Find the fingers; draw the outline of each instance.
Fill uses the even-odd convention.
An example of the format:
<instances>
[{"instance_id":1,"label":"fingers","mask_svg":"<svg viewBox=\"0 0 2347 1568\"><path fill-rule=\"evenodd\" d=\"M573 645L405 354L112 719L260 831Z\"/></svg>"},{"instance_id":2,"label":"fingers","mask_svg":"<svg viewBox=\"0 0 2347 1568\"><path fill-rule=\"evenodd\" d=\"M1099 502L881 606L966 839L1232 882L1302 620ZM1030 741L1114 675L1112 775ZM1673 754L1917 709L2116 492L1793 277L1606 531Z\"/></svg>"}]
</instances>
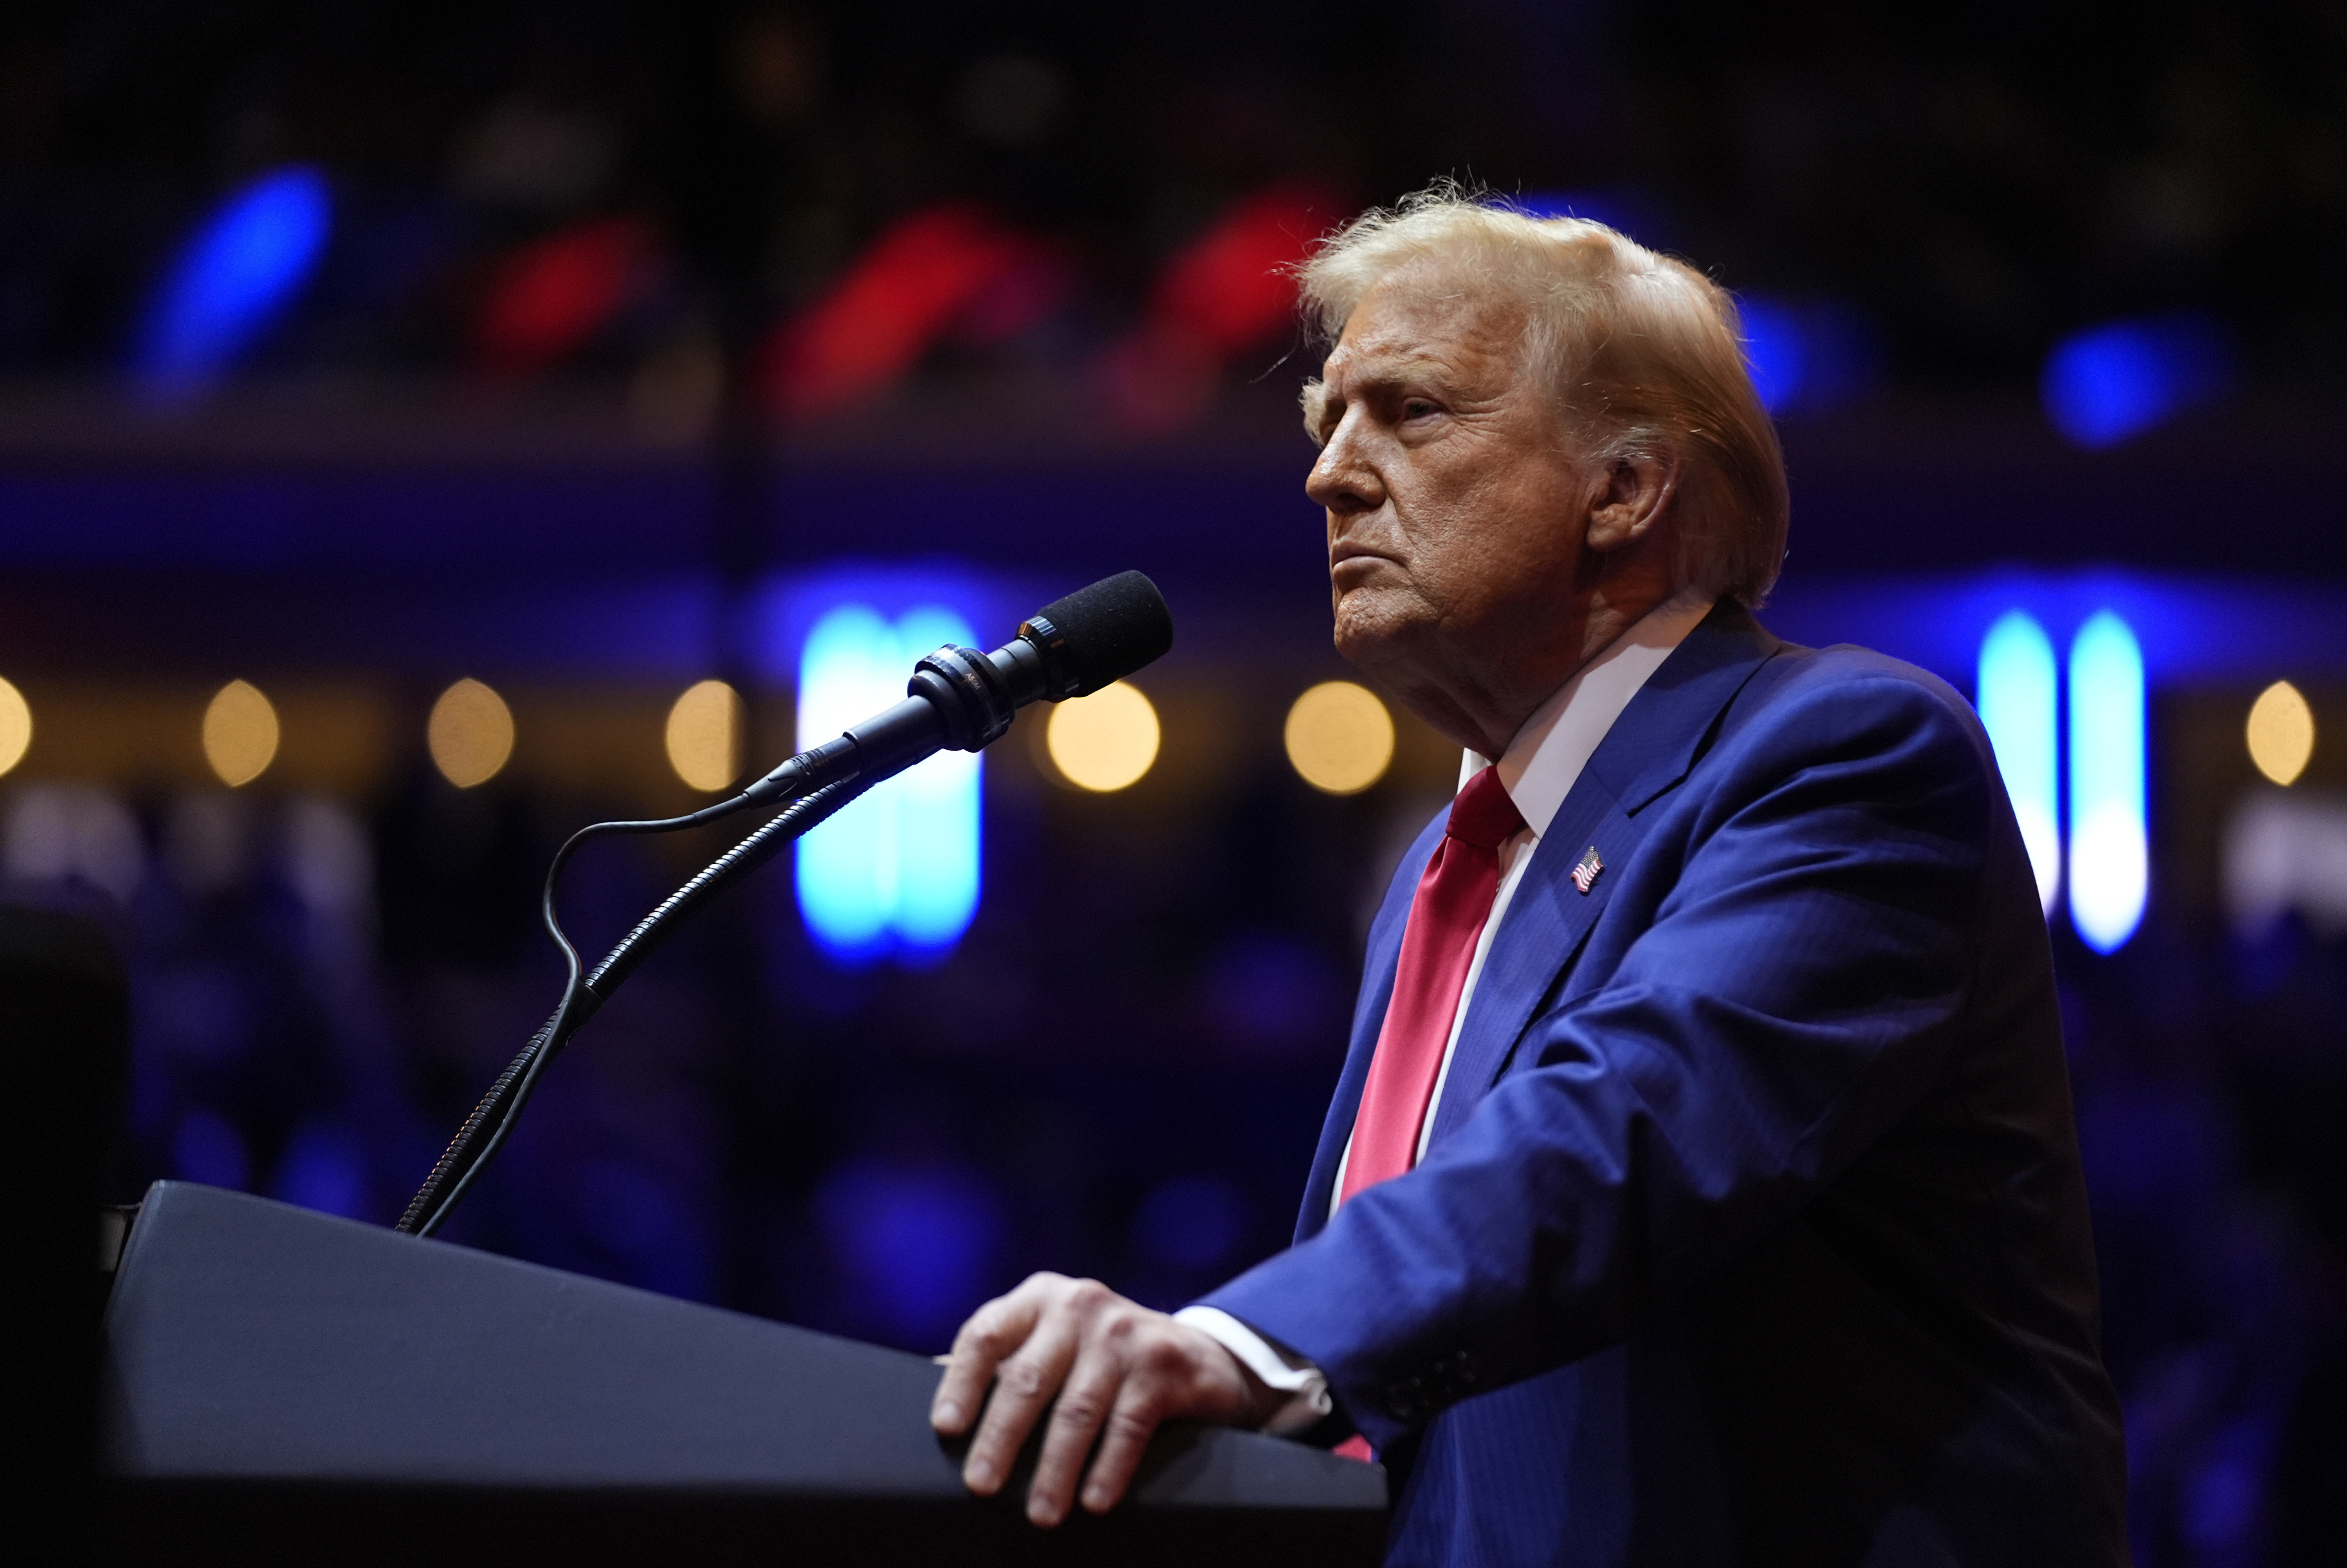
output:
<instances>
[{"instance_id":1,"label":"fingers","mask_svg":"<svg viewBox=\"0 0 2347 1568\"><path fill-rule=\"evenodd\" d=\"M1052 1290L1033 1318L1023 1342L996 1367L995 1390L964 1462L964 1483L978 1495L992 1495L1008 1477L1020 1450L1040 1416L1060 1389L1077 1353L1080 1324L1068 1309L1063 1291Z\"/></svg>"},{"instance_id":2,"label":"fingers","mask_svg":"<svg viewBox=\"0 0 2347 1568\"><path fill-rule=\"evenodd\" d=\"M969 1429L1000 1362L1026 1340L1041 1307L1040 1293L1031 1288L1037 1281L1032 1278L1008 1296L986 1303L959 1329L941 1382L932 1400L932 1428L944 1436L958 1436Z\"/></svg>"},{"instance_id":3,"label":"fingers","mask_svg":"<svg viewBox=\"0 0 2347 1568\"><path fill-rule=\"evenodd\" d=\"M1160 1423L1176 1415L1221 1421L1248 1422L1256 1402L1251 1377L1224 1347L1195 1329L1143 1312L1129 1338L1121 1389L1102 1427L1098 1450L1083 1484L1082 1503L1089 1512L1104 1512L1122 1499Z\"/></svg>"},{"instance_id":4,"label":"fingers","mask_svg":"<svg viewBox=\"0 0 2347 1568\"><path fill-rule=\"evenodd\" d=\"M1103 1288L1093 1284L1095 1309L1085 1314L1085 1327L1072 1368L1059 1393L1044 1438L1029 1492L1028 1514L1034 1523L1047 1527L1057 1524L1068 1513L1084 1462L1112 1410L1123 1409L1132 1400L1133 1343L1137 1324L1133 1309Z\"/></svg>"},{"instance_id":5,"label":"fingers","mask_svg":"<svg viewBox=\"0 0 2347 1568\"><path fill-rule=\"evenodd\" d=\"M1046 1407L1051 1409L1027 1500L1027 1515L1040 1527L1062 1522L1074 1502L1081 1477L1083 1507L1097 1513L1114 1506L1129 1487L1158 1424L1175 1415L1245 1423L1262 1392L1227 1350L1198 1330L1119 1298L1097 1282L1039 1274L972 1316L960 1331L932 1406L932 1425L947 1436L968 1431L985 1403L962 1470L966 1486L979 1496L998 1492Z\"/></svg>"},{"instance_id":6,"label":"fingers","mask_svg":"<svg viewBox=\"0 0 2347 1568\"><path fill-rule=\"evenodd\" d=\"M1122 1500L1163 1417L1163 1402L1155 1393L1135 1381L1127 1381L1104 1424L1097 1453L1087 1474L1082 1495L1083 1507L1094 1513L1105 1512Z\"/></svg>"}]
</instances>

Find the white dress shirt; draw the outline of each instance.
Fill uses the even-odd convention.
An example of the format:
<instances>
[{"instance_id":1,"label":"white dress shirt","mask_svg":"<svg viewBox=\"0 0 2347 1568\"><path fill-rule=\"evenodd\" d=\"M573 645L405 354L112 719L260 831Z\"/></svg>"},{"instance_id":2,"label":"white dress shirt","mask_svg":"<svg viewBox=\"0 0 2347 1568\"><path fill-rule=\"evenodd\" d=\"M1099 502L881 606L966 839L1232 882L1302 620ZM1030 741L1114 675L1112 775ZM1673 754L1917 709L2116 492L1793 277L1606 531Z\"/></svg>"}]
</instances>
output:
<instances>
[{"instance_id":1,"label":"white dress shirt","mask_svg":"<svg viewBox=\"0 0 2347 1568\"><path fill-rule=\"evenodd\" d=\"M1493 940L1538 844L1589 760L1645 681L1714 606L1713 598L1689 590L1659 605L1572 677L1532 712L1496 763L1471 750L1463 753L1460 786L1487 767L1497 766L1502 785L1527 826L1500 846L1501 879L1492 907L1479 934L1418 1139L1417 1158L1423 1159L1455 1048ZM1275 1432L1299 1430L1316 1421L1331 1408L1325 1378L1310 1362L1286 1351L1217 1308L1194 1305L1174 1315L1216 1339L1267 1385L1293 1396L1266 1427ZM1340 1202L1350 1139L1331 1188L1330 1214Z\"/></svg>"}]
</instances>

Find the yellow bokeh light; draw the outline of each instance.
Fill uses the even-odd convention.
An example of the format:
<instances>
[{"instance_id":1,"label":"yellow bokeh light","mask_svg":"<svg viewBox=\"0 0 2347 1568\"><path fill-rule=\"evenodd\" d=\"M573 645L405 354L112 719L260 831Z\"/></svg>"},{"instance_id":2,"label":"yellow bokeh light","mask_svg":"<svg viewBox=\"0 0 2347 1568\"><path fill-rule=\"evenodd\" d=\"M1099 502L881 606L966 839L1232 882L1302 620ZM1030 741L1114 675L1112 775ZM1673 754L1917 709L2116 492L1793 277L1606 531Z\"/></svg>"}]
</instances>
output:
<instances>
[{"instance_id":1,"label":"yellow bokeh light","mask_svg":"<svg viewBox=\"0 0 2347 1568\"><path fill-rule=\"evenodd\" d=\"M16 687L0 677L0 775L12 770L23 759L29 748L33 733L32 713L28 703Z\"/></svg>"},{"instance_id":2,"label":"yellow bokeh light","mask_svg":"<svg viewBox=\"0 0 2347 1568\"><path fill-rule=\"evenodd\" d=\"M2289 786L2301 774L2311 759L2315 745L2315 725L2313 713L2304 696L2289 681L2278 681L2265 689L2252 705L2246 726L2247 746L2253 763L2266 778L2280 785Z\"/></svg>"},{"instance_id":3,"label":"yellow bokeh light","mask_svg":"<svg viewBox=\"0 0 2347 1568\"><path fill-rule=\"evenodd\" d=\"M261 776L276 756L281 738L279 718L269 698L251 684L238 678L222 687L211 699L203 717L201 737L205 758L217 776L231 788L240 787Z\"/></svg>"},{"instance_id":4,"label":"yellow bokeh light","mask_svg":"<svg viewBox=\"0 0 2347 1568\"><path fill-rule=\"evenodd\" d=\"M1046 728L1046 745L1053 764L1068 781L1085 790L1106 792L1125 789L1142 778L1154 762L1162 736L1154 708L1138 689L1121 680L1084 697L1062 701L1053 708Z\"/></svg>"},{"instance_id":5,"label":"yellow bokeh light","mask_svg":"<svg viewBox=\"0 0 2347 1568\"><path fill-rule=\"evenodd\" d=\"M1299 775L1315 789L1334 795L1352 795L1372 787L1389 767L1395 749L1395 727L1384 704L1368 689L1349 681L1329 681L1309 687L1290 708L1283 735L1287 759Z\"/></svg>"},{"instance_id":6,"label":"yellow bokeh light","mask_svg":"<svg viewBox=\"0 0 2347 1568\"><path fill-rule=\"evenodd\" d=\"M665 738L667 756L679 778L693 789L712 792L723 789L740 774L743 737L743 702L734 689L722 680L709 679L694 684L677 698L668 716Z\"/></svg>"},{"instance_id":7,"label":"yellow bokeh light","mask_svg":"<svg viewBox=\"0 0 2347 1568\"><path fill-rule=\"evenodd\" d=\"M510 758L515 741L515 726L509 708L499 695L485 684L469 677L458 680L443 692L432 709L427 725L427 746L436 766L448 781L460 789L471 788L496 777Z\"/></svg>"}]
</instances>

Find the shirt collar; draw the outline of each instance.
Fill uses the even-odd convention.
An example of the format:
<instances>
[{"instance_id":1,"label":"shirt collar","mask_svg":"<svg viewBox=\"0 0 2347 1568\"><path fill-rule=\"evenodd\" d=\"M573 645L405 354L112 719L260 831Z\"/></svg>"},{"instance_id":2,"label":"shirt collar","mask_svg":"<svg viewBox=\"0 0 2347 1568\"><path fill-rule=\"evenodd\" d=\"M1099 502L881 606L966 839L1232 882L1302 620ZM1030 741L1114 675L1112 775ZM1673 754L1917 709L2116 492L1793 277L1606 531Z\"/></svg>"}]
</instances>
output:
<instances>
[{"instance_id":1,"label":"shirt collar","mask_svg":"<svg viewBox=\"0 0 2347 1568\"><path fill-rule=\"evenodd\" d=\"M1532 712L1498 760L1501 780L1534 837L1542 836L1591 757L1643 685L1715 606L1712 595L1686 589L1653 609L1567 680ZM1462 758L1460 786L1492 761L1470 749Z\"/></svg>"}]
</instances>

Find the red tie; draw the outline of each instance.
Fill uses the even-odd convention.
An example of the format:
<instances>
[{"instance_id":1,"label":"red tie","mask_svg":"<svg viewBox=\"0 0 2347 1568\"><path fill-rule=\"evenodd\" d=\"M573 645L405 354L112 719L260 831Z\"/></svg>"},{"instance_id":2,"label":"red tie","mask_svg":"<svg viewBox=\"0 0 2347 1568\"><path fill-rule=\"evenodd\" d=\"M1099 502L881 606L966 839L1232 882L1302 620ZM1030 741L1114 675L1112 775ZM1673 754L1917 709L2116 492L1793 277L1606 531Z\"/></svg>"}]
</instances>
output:
<instances>
[{"instance_id":1,"label":"red tie","mask_svg":"<svg viewBox=\"0 0 2347 1568\"><path fill-rule=\"evenodd\" d=\"M1360 1102L1344 1175L1341 1199L1410 1168L1480 934L1490 915L1500 883L1499 847L1526 825L1500 781L1497 767L1486 767L1467 782L1453 802L1445 837L1423 872L1405 924L1395 983Z\"/></svg>"}]
</instances>

